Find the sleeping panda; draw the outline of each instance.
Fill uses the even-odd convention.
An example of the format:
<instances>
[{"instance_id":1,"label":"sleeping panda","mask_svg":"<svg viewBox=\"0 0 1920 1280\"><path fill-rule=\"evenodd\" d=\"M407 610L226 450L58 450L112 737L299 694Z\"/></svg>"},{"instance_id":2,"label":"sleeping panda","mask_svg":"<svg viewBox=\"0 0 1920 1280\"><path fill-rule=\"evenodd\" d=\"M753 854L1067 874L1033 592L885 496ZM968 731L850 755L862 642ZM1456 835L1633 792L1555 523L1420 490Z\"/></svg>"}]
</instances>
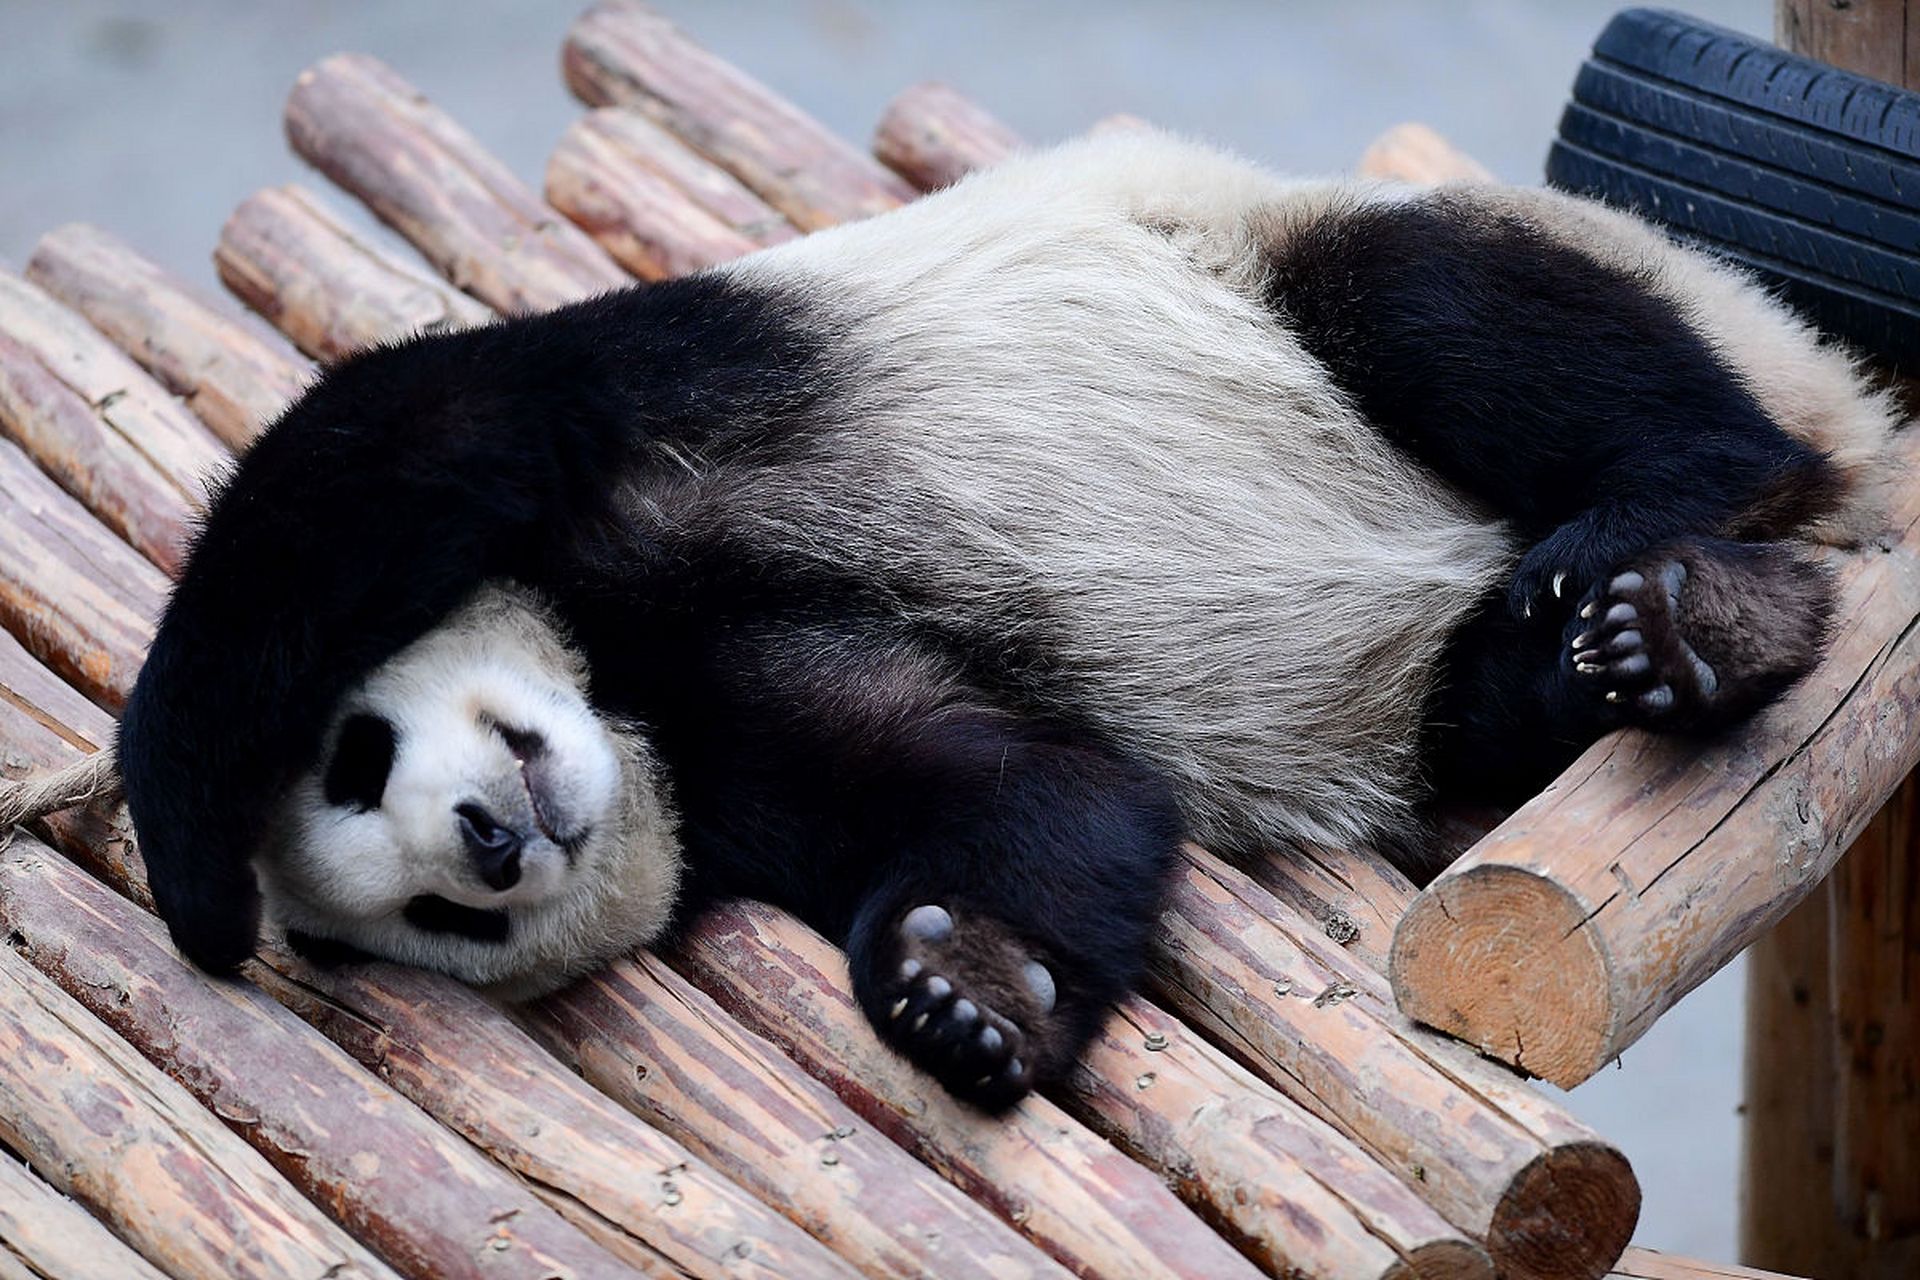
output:
<instances>
[{"instance_id":1,"label":"sleeping panda","mask_svg":"<svg viewBox=\"0 0 1920 1280\"><path fill-rule=\"evenodd\" d=\"M262 895L302 946L425 962L518 995L546 988L732 894L781 904L844 945L861 1005L886 1038L962 1097L996 1109L1063 1071L1139 972L1180 839L1233 855L1305 842L1377 842L1419 876L1427 795L1521 796L1616 725L1706 733L1762 707L1819 658L1833 591L1804 542L1846 543L1872 530L1892 406L1758 287L1619 214L1544 191L1289 181L1164 135L1132 135L1025 155L903 209L683 278L465 332L416 336L334 366L246 455L208 515L121 723L126 790L159 908L187 956L226 971L254 947Z\"/></svg>"}]
</instances>

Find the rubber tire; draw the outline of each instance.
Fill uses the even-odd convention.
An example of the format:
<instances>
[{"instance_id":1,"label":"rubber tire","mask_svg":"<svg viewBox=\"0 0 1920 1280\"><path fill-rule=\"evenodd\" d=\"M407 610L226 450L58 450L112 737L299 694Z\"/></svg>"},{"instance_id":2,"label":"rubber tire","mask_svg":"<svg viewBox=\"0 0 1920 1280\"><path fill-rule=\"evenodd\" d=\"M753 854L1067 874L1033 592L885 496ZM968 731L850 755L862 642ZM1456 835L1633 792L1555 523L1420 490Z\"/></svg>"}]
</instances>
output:
<instances>
[{"instance_id":1,"label":"rubber tire","mask_svg":"<svg viewBox=\"0 0 1920 1280\"><path fill-rule=\"evenodd\" d=\"M1637 210L1685 239L1741 263L1769 280L1822 327L1907 372L1920 371L1920 96L1785 52L1761 41L1671 12L1635 8L1613 18L1580 71L1546 166L1549 184Z\"/></svg>"}]
</instances>

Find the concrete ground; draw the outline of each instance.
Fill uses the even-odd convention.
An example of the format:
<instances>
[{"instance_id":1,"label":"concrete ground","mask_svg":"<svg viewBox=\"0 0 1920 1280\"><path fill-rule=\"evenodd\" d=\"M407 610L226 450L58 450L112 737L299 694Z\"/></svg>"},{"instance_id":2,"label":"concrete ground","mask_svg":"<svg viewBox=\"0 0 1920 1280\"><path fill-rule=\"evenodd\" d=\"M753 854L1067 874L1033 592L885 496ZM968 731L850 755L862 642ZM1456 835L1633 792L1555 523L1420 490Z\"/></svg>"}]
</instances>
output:
<instances>
[{"instance_id":1,"label":"concrete ground","mask_svg":"<svg viewBox=\"0 0 1920 1280\"><path fill-rule=\"evenodd\" d=\"M1344 167L1387 125L1415 118L1433 124L1507 180L1535 183L1573 72L1617 0L1379 0L1366 4L1064 0L1056 3L884 3L880 0L810 0L789 4L663 0L657 5L713 49L759 76L850 137L866 139L890 95L917 79L942 78L978 98L1032 140L1060 138L1121 109L1229 145L1277 166L1307 171ZM114 231L166 266L211 286L210 252L220 223L243 197L260 186L310 178L280 137L279 105L300 68L346 48L379 55L458 118L515 170L536 184L552 144L577 109L560 87L556 55L567 22L587 0L167 0L0 0L0 263L17 270L42 232L67 220L88 220ZM1570 1095L1569 1106L1626 1149L1647 1191L1640 1243L1723 1260L1733 1258L1741 970L1738 963L1701 988L1612 1069ZM1765 35L1772 7L1764 0L1696 0L1689 8L1727 26Z\"/></svg>"}]
</instances>

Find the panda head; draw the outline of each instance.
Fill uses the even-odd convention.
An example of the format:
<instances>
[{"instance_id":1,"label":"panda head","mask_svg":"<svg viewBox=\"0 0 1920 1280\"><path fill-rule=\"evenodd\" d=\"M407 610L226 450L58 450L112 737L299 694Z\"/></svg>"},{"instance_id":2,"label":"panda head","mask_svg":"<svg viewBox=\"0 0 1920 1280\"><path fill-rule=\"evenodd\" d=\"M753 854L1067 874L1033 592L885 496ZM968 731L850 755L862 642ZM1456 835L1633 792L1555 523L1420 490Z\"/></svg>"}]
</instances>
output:
<instances>
[{"instance_id":1,"label":"panda head","mask_svg":"<svg viewBox=\"0 0 1920 1280\"><path fill-rule=\"evenodd\" d=\"M515 588L488 586L423 637L372 672L342 699L326 735L319 763L292 786L259 859L267 906L295 948L317 958L362 953L448 972L510 998L539 994L609 958L655 939L672 917L683 863L672 812L655 760L639 730L601 716L588 701L585 668L537 599Z\"/></svg>"}]
</instances>

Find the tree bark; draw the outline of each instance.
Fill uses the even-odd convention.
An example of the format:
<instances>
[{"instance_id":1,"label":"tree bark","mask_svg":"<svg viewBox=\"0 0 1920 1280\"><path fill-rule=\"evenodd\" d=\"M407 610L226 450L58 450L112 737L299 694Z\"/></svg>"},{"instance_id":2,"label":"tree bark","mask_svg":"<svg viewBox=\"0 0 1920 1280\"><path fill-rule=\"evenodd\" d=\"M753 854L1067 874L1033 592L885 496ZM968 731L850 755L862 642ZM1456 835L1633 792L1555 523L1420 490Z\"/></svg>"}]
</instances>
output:
<instances>
[{"instance_id":1,"label":"tree bark","mask_svg":"<svg viewBox=\"0 0 1920 1280\"><path fill-rule=\"evenodd\" d=\"M1588 750L1556 784L1521 808L1420 894L1397 928L1391 961L1394 992L1407 1013L1564 1088L1580 1083L1638 1039L1657 1017L1808 896L1920 756L1920 739L1904 732L1920 694L1920 491L1910 486L1895 496L1890 547L1837 558L1840 598L1830 650L1819 667L1767 712L1706 744L1633 732L1610 735ZM1920 462L1920 447L1910 439L1895 447L1902 463Z\"/></svg>"},{"instance_id":2,"label":"tree bark","mask_svg":"<svg viewBox=\"0 0 1920 1280\"><path fill-rule=\"evenodd\" d=\"M871 144L874 156L922 193L951 185L973 169L988 167L1024 145L1016 133L987 110L950 87L934 81L911 86L888 103Z\"/></svg>"},{"instance_id":3,"label":"tree bark","mask_svg":"<svg viewBox=\"0 0 1920 1280\"><path fill-rule=\"evenodd\" d=\"M592 1084L650 1123L664 1130L872 1276L980 1277L1063 1276L1069 1274L947 1183L941 1182L772 1047L651 955L644 953L606 967L527 1011L533 1031Z\"/></svg>"},{"instance_id":4,"label":"tree bark","mask_svg":"<svg viewBox=\"0 0 1920 1280\"><path fill-rule=\"evenodd\" d=\"M494 1277L504 1267L533 1274L617 1277L631 1273L470 1146L447 1132L252 985L211 981L174 952L160 924L30 837L18 837L0 856L0 913L11 947L223 1120L296 1186L401 1272L427 1280ZM671 1269L657 1262L649 1271L667 1275Z\"/></svg>"},{"instance_id":5,"label":"tree bark","mask_svg":"<svg viewBox=\"0 0 1920 1280\"><path fill-rule=\"evenodd\" d=\"M116 1234L172 1276L202 1280L276 1280L288 1276L331 1276L391 1280L394 1274L304 1199L254 1151L12 949L0 946L0 1141L20 1154L55 1187L79 1200ZM0 852L6 863L27 855L17 849Z\"/></svg>"},{"instance_id":6,"label":"tree bark","mask_svg":"<svg viewBox=\"0 0 1920 1280\"><path fill-rule=\"evenodd\" d=\"M1412 1025L1393 1011L1382 978L1248 878L1198 850L1189 850L1152 963L1153 982L1167 1004L1279 1090L1365 1149L1458 1228L1485 1244L1502 1276L1601 1276L1625 1248L1639 1212L1639 1188L1621 1153L1511 1075Z\"/></svg>"},{"instance_id":7,"label":"tree bark","mask_svg":"<svg viewBox=\"0 0 1920 1280\"><path fill-rule=\"evenodd\" d=\"M486 307L354 234L302 187L290 186L262 190L244 200L222 229L214 262L225 285L315 360L332 361L375 343L417 332L482 324L491 314Z\"/></svg>"},{"instance_id":8,"label":"tree bark","mask_svg":"<svg viewBox=\"0 0 1920 1280\"><path fill-rule=\"evenodd\" d=\"M83 224L71 224L43 236L27 266L26 277L81 315L189 406L229 448L241 449L298 394L311 375L310 367L276 334L229 314L225 307L199 295L103 231Z\"/></svg>"},{"instance_id":9,"label":"tree bark","mask_svg":"<svg viewBox=\"0 0 1920 1280\"><path fill-rule=\"evenodd\" d=\"M285 122L294 149L414 243L453 284L504 314L539 311L627 283L627 278L595 243L543 202L461 128L388 67L366 55L344 54L331 57L302 73L286 105Z\"/></svg>"},{"instance_id":10,"label":"tree bark","mask_svg":"<svg viewBox=\"0 0 1920 1280\"><path fill-rule=\"evenodd\" d=\"M562 59L568 85L588 106L625 105L640 110L734 176L805 231L884 212L914 197L913 188L778 95L692 41L661 17L632 0L601 0L577 20L569 31Z\"/></svg>"},{"instance_id":11,"label":"tree bark","mask_svg":"<svg viewBox=\"0 0 1920 1280\"><path fill-rule=\"evenodd\" d=\"M645 281L671 278L797 237L794 226L725 171L700 156L635 110L605 107L588 113L568 129L548 164L545 192L550 203L587 232L622 266Z\"/></svg>"}]
</instances>

